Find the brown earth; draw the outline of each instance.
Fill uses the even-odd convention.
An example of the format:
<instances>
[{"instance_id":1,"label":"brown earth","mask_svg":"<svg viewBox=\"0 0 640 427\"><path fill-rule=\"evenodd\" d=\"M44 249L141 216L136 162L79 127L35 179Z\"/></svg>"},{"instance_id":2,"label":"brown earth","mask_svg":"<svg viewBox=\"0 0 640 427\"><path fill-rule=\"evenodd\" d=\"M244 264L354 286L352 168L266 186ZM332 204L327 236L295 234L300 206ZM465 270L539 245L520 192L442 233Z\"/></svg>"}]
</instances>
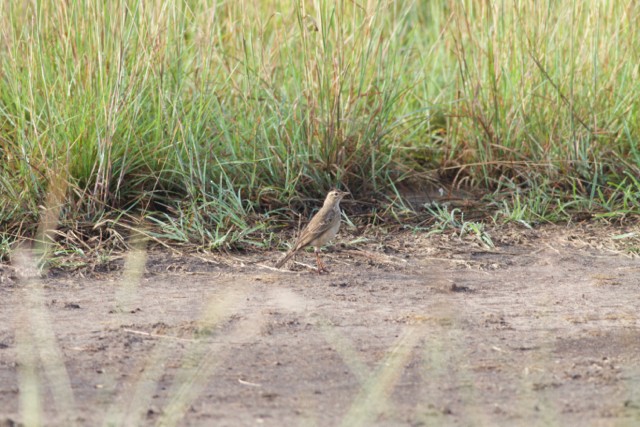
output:
<instances>
[{"instance_id":1,"label":"brown earth","mask_svg":"<svg viewBox=\"0 0 640 427\"><path fill-rule=\"evenodd\" d=\"M282 254L274 252L245 255L180 255L159 251L133 251L124 258L73 272L50 272L43 278L26 268L29 259L0 266L0 426L39 423L58 426L81 425L356 426L519 425L631 426L640 424L640 271L637 230L591 224L569 227L547 226L532 230L491 229L495 249L484 248L469 236L409 234L382 235L354 245L339 245L324 258L331 272L320 276L293 262L283 272L268 268ZM312 253L298 255L298 262L313 263Z\"/></svg>"}]
</instances>

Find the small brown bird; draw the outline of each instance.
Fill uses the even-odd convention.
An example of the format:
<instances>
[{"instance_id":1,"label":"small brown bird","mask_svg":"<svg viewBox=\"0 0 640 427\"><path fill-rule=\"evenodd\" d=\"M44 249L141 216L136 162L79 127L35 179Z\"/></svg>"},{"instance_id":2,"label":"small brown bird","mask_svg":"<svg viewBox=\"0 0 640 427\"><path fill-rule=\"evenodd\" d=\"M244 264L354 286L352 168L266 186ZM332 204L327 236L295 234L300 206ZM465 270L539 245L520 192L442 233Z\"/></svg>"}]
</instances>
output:
<instances>
[{"instance_id":1,"label":"small brown bird","mask_svg":"<svg viewBox=\"0 0 640 427\"><path fill-rule=\"evenodd\" d=\"M331 190L327 195L322 207L313 217L308 224L303 230L292 249L279 261L275 265L276 268L280 268L299 250L312 245L315 249L318 273L326 271L325 266L320 257L320 248L335 237L340 226L341 218L341 213L339 204L343 197L351 193L335 190Z\"/></svg>"}]
</instances>

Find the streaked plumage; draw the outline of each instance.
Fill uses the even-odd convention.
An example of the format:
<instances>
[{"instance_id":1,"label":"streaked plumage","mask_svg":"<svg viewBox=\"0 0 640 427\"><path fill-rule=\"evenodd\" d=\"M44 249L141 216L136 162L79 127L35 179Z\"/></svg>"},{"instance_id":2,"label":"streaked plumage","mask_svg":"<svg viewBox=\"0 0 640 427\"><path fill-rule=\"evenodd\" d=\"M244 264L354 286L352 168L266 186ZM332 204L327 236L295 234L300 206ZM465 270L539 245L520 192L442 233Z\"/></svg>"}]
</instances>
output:
<instances>
[{"instance_id":1,"label":"streaked plumage","mask_svg":"<svg viewBox=\"0 0 640 427\"><path fill-rule=\"evenodd\" d=\"M332 190L327 195L322 207L313 217L308 224L303 230L293 247L282 259L275 264L276 268L280 268L298 251L308 246L313 246L315 250L318 272L324 271L325 267L320 258L320 248L334 238L339 229L341 220L341 212L339 206L341 199L349 193L336 190Z\"/></svg>"}]
</instances>

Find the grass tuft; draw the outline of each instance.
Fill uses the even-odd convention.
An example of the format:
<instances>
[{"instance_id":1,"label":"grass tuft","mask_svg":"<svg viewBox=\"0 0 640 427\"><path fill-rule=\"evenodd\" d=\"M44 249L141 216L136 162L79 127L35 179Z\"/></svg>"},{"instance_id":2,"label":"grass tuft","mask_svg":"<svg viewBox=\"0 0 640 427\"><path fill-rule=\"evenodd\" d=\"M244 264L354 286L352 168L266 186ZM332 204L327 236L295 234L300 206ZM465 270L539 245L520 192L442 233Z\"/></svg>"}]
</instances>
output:
<instances>
[{"instance_id":1,"label":"grass tuft","mask_svg":"<svg viewBox=\"0 0 640 427\"><path fill-rule=\"evenodd\" d=\"M36 228L49 187L64 189L60 218L63 233L76 232L81 247L107 231L95 224L129 227L140 219L155 226L157 239L192 243L209 249L259 244L262 235L284 208L304 199L320 199L330 187L340 185L360 200L393 196L400 181L436 174L442 182L484 191L499 216L525 222L566 220L585 213L597 218L622 218L638 214L639 136L638 31L640 8L633 1L573 2L568 6L549 1L541 3L483 2L293 2L191 2L179 0L157 3L128 0L60 4L46 0L37 2L3 2L0 6L0 193L0 257L18 240L39 238ZM377 211L399 216L386 206L374 206Z\"/></svg>"}]
</instances>

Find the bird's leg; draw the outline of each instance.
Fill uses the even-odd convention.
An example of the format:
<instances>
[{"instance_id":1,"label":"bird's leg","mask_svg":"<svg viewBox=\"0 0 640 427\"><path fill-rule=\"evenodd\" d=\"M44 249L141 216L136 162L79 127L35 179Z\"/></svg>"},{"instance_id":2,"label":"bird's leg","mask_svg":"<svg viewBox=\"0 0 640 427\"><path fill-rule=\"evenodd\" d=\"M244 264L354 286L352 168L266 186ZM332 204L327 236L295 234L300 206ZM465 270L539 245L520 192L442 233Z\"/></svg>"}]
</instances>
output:
<instances>
[{"instance_id":1,"label":"bird's leg","mask_svg":"<svg viewBox=\"0 0 640 427\"><path fill-rule=\"evenodd\" d=\"M320 257L320 248L315 248L314 253L315 251L316 256L317 266L317 273L320 274L327 271L325 266Z\"/></svg>"}]
</instances>

